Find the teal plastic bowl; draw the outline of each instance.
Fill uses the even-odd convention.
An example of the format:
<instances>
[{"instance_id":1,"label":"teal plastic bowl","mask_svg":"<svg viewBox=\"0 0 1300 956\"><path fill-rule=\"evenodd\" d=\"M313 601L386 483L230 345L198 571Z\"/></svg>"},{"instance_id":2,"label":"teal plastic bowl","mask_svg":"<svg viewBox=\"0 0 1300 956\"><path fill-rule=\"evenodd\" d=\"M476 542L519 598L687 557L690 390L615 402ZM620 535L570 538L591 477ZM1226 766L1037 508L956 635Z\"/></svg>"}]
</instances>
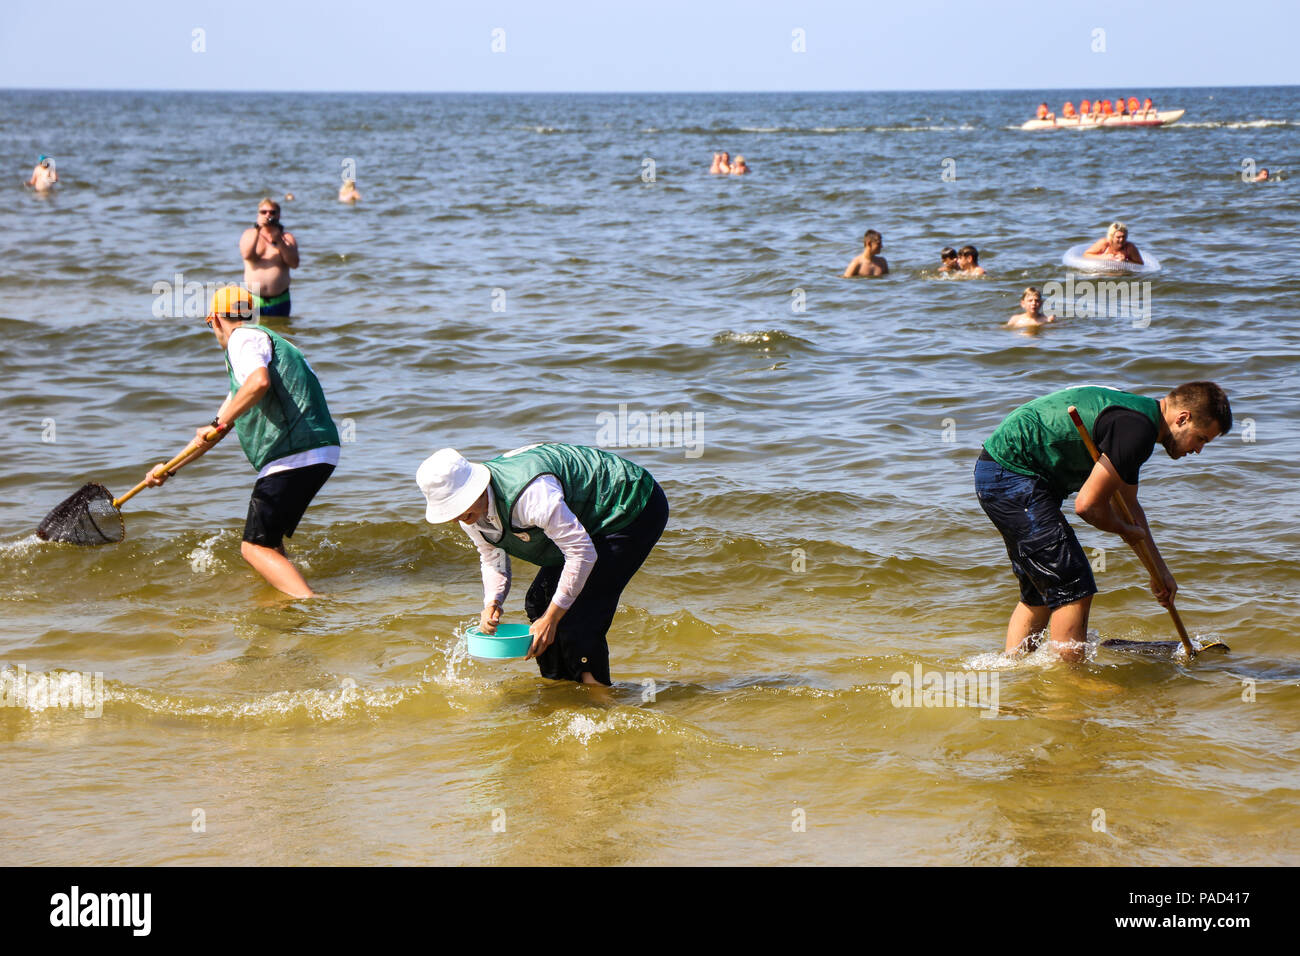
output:
<instances>
[{"instance_id":1,"label":"teal plastic bowl","mask_svg":"<svg viewBox=\"0 0 1300 956\"><path fill-rule=\"evenodd\" d=\"M497 661L510 661L524 658L527 654L532 642L528 624L499 624L494 635L483 634L476 625L467 629L466 633L469 655L479 659Z\"/></svg>"}]
</instances>

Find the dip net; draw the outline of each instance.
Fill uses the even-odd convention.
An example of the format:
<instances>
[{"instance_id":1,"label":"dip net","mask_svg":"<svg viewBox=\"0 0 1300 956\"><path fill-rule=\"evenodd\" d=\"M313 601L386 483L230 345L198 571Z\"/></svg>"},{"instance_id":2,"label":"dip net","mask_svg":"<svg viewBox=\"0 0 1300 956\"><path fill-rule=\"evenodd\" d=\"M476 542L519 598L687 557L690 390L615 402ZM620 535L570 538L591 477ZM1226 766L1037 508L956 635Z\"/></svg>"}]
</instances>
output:
<instances>
[{"instance_id":1,"label":"dip net","mask_svg":"<svg viewBox=\"0 0 1300 956\"><path fill-rule=\"evenodd\" d=\"M59 504L42 521L35 534L44 540L85 545L95 545L119 542L124 539L125 529L121 513L113 504L113 496L103 485L90 482Z\"/></svg>"}]
</instances>

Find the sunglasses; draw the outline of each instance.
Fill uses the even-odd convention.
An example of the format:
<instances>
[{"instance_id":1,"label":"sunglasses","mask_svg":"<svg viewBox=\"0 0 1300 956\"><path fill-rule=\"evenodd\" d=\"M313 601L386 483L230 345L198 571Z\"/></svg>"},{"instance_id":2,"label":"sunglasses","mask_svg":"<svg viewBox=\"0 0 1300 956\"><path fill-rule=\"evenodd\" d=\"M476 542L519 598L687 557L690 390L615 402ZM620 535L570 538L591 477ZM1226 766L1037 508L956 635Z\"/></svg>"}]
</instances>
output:
<instances>
[{"instance_id":1,"label":"sunglasses","mask_svg":"<svg viewBox=\"0 0 1300 956\"><path fill-rule=\"evenodd\" d=\"M274 210L259 210L259 215L270 216L274 216L278 217L279 213Z\"/></svg>"}]
</instances>

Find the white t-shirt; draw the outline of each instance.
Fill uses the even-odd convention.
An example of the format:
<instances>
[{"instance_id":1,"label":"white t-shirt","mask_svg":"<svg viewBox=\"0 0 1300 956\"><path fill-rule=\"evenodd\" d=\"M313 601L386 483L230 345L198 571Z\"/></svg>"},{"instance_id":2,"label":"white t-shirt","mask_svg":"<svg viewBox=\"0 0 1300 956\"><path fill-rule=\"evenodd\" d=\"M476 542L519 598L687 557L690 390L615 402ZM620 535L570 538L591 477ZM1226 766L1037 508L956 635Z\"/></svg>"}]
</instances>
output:
<instances>
[{"instance_id":1,"label":"white t-shirt","mask_svg":"<svg viewBox=\"0 0 1300 956\"><path fill-rule=\"evenodd\" d=\"M244 325L231 332L227 345L227 353L236 382L241 386L256 369L268 367L273 354L270 336L257 328ZM337 465L340 458L340 446L334 445L307 450L270 461L258 473L258 479L277 472L319 464Z\"/></svg>"},{"instance_id":2,"label":"white t-shirt","mask_svg":"<svg viewBox=\"0 0 1300 956\"><path fill-rule=\"evenodd\" d=\"M512 511L512 523L516 528L539 528L564 554L564 565L552 600L558 606L567 610L581 591L597 559L597 554L589 534L567 505L558 479L551 475L542 475L532 481L519 496ZM477 525L460 524L479 550L486 605L494 601L503 605L510 588L511 574L509 555L492 542L499 542L504 531L498 512L494 493L488 485L488 513Z\"/></svg>"}]
</instances>

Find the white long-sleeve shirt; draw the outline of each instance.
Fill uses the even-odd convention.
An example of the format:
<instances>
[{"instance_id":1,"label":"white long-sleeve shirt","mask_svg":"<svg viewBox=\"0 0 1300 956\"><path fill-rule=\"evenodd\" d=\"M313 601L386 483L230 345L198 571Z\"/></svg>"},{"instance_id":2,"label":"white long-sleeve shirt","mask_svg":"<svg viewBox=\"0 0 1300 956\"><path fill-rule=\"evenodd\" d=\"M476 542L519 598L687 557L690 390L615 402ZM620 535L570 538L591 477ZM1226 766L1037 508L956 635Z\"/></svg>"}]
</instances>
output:
<instances>
[{"instance_id":1,"label":"white long-sleeve shirt","mask_svg":"<svg viewBox=\"0 0 1300 956\"><path fill-rule=\"evenodd\" d=\"M564 556L564 565L552 600L558 606L567 610L581 591L597 558L596 550L588 533L565 502L562 487L553 475L542 475L532 481L519 496L511 512L511 523L515 528L537 528L558 547ZM496 603L503 605L511 584L510 556L493 542L500 542L503 529L493 491L488 485L488 512L476 525L460 524L480 551L485 605Z\"/></svg>"}]
</instances>

